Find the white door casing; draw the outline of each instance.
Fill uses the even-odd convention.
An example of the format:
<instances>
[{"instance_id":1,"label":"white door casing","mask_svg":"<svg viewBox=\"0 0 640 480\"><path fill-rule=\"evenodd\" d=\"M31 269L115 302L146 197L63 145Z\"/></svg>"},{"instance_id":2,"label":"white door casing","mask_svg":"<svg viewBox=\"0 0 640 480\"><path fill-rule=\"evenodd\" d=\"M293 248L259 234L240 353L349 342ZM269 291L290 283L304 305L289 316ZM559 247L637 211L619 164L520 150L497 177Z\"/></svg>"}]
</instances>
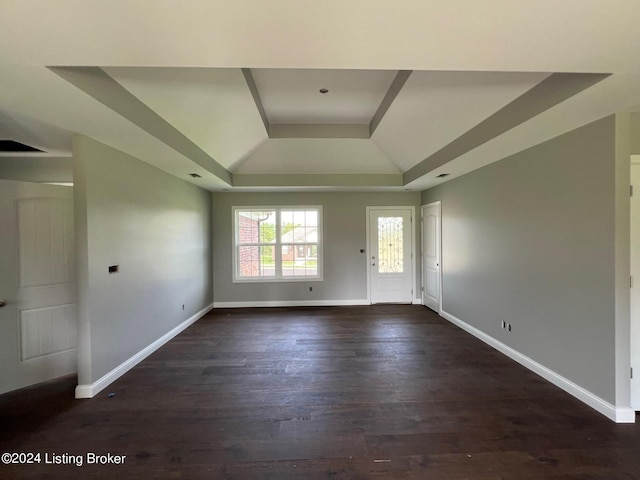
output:
<instances>
[{"instance_id":1,"label":"white door casing","mask_svg":"<svg viewBox=\"0 0 640 480\"><path fill-rule=\"evenodd\" d=\"M75 297L75 262L72 194L72 188L57 186L0 180L0 224L2 228L0 239L0 296L7 304L0 309L0 393L77 372L77 327Z\"/></svg>"},{"instance_id":2,"label":"white door casing","mask_svg":"<svg viewBox=\"0 0 640 480\"><path fill-rule=\"evenodd\" d=\"M640 163L632 162L631 169L631 183L634 189L633 196L631 196L630 218L630 244L631 248L630 255L630 271L633 281L630 292L630 312L631 366L633 370L633 377L631 380L631 406L636 410L640 411Z\"/></svg>"},{"instance_id":3,"label":"white door casing","mask_svg":"<svg viewBox=\"0 0 640 480\"><path fill-rule=\"evenodd\" d=\"M414 255L414 242L415 232L413 222L415 207L367 207L367 241L369 298L371 303L413 303L415 274Z\"/></svg>"},{"instance_id":4,"label":"white door casing","mask_svg":"<svg viewBox=\"0 0 640 480\"><path fill-rule=\"evenodd\" d=\"M422 304L439 313L441 312L441 207L441 203L438 201L422 207L422 280L423 284L422 291Z\"/></svg>"}]
</instances>

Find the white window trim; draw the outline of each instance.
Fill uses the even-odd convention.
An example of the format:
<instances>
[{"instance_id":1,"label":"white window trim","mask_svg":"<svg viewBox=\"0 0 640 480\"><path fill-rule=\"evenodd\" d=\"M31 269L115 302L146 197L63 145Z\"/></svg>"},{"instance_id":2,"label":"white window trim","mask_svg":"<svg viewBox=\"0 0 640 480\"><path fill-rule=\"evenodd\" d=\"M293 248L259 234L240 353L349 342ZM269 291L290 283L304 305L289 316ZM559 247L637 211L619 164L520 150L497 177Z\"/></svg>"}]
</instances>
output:
<instances>
[{"instance_id":1,"label":"white window trim","mask_svg":"<svg viewBox=\"0 0 640 480\"><path fill-rule=\"evenodd\" d=\"M306 205L302 206L298 205L293 206L287 205L260 205L256 206L232 206L232 257L233 283L278 283L301 282L318 282L323 281L323 266L324 262L323 249L323 210L321 205ZM248 210L272 210L276 211L276 241L274 244L275 250L276 262L281 262L281 250L282 244L280 241L280 212L283 210L289 211L302 210L311 210L313 209L318 211L318 247L317 276L306 276L288 277L284 276L264 277L240 277L239 273L238 254L238 245L239 247L237 212Z\"/></svg>"}]
</instances>

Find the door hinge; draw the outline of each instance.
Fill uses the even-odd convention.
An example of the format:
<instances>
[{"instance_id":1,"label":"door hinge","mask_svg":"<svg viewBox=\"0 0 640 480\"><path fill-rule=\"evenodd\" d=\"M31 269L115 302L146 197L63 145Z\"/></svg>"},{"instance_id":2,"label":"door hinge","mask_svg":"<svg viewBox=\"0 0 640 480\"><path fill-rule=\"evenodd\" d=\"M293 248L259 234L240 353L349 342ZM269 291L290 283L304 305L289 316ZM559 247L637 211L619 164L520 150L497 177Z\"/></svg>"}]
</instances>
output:
<instances>
[{"instance_id":1,"label":"door hinge","mask_svg":"<svg viewBox=\"0 0 640 480\"><path fill-rule=\"evenodd\" d=\"M633 288L634 286L634 277L632 276L630 276L630 288Z\"/></svg>"},{"instance_id":2,"label":"door hinge","mask_svg":"<svg viewBox=\"0 0 640 480\"><path fill-rule=\"evenodd\" d=\"M630 196L633 196L634 192L634 190L633 185L630 185Z\"/></svg>"},{"instance_id":3,"label":"door hinge","mask_svg":"<svg viewBox=\"0 0 640 480\"><path fill-rule=\"evenodd\" d=\"M630 378L634 379L633 378L633 369L631 366L630 371Z\"/></svg>"}]
</instances>

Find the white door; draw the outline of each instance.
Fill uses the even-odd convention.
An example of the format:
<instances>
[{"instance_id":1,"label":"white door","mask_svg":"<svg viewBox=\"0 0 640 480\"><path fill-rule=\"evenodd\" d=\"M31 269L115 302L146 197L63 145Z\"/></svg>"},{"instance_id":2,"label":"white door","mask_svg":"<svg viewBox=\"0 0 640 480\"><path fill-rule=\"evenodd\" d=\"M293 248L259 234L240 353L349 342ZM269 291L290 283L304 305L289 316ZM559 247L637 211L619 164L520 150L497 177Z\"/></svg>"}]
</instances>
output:
<instances>
[{"instance_id":1,"label":"white door","mask_svg":"<svg viewBox=\"0 0 640 480\"><path fill-rule=\"evenodd\" d=\"M67 187L0 180L0 304L5 304L0 309L0 394L77 371L77 328L75 298L74 233L73 229L72 188Z\"/></svg>"},{"instance_id":2,"label":"white door","mask_svg":"<svg viewBox=\"0 0 640 480\"><path fill-rule=\"evenodd\" d=\"M368 241L370 298L371 303L412 303L413 297L413 230L412 225L413 207L395 207L391 208L373 207L368 207Z\"/></svg>"},{"instance_id":3,"label":"white door","mask_svg":"<svg viewBox=\"0 0 640 480\"><path fill-rule=\"evenodd\" d=\"M441 205L439 201L422 207L422 279L423 283L422 296L422 301L424 305L439 313L441 310L441 283L440 279L441 251Z\"/></svg>"},{"instance_id":4,"label":"white door","mask_svg":"<svg viewBox=\"0 0 640 480\"><path fill-rule=\"evenodd\" d=\"M630 320L631 332L631 366L633 370L633 377L631 381L631 404L634 409L640 411L640 164L631 164L631 183L634 188L634 193L631 199L631 219L630 223L631 229L631 254L630 258L631 264L631 274L633 278L633 285L630 292L631 308L631 316Z\"/></svg>"}]
</instances>

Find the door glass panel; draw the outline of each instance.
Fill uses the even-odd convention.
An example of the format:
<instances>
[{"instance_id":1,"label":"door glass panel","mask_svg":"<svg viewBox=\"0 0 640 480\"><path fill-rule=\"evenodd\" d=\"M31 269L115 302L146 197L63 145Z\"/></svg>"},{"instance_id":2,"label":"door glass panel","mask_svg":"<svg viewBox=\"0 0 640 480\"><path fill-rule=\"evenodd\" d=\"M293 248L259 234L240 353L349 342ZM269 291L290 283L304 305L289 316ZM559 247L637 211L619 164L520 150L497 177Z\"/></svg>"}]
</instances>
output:
<instances>
[{"instance_id":1,"label":"door glass panel","mask_svg":"<svg viewBox=\"0 0 640 480\"><path fill-rule=\"evenodd\" d=\"M379 273L402 273L404 261L403 242L403 217L378 217L378 269Z\"/></svg>"}]
</instances>

